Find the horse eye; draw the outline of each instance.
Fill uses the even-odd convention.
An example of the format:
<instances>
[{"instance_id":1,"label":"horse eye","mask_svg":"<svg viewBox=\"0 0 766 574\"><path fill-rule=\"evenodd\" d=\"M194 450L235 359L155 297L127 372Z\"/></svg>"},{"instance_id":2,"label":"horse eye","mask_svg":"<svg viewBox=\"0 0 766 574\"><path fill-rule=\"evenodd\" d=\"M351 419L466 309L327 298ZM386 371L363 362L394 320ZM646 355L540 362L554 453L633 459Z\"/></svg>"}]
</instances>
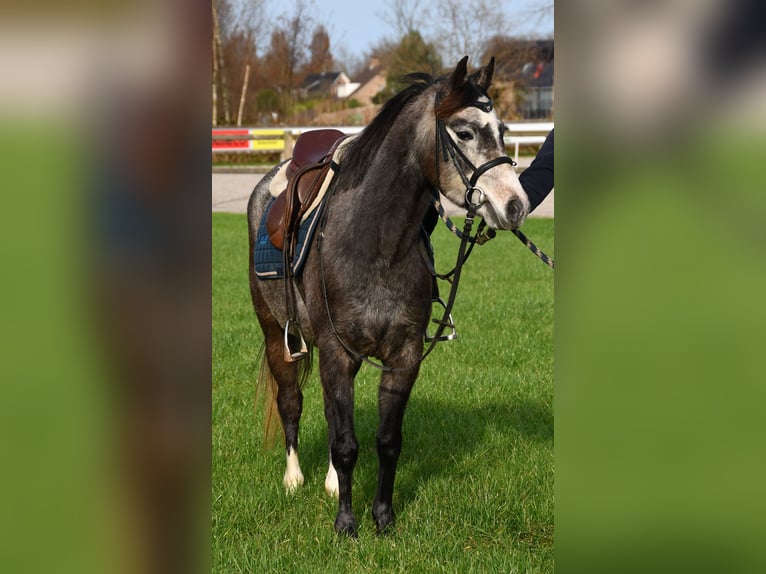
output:
<instances>
[{"instance_id":1,"label":"horse eye","mask_svg":"<svg viewBox=\"0 0 766 574\"><path fill-rule=\"evenodd\" d=\"M468 141L473 139L473 136L471 132L467 131L459 131L457 132L456 133L457 137L462 141Z\"/></svg>"}]
</instances>

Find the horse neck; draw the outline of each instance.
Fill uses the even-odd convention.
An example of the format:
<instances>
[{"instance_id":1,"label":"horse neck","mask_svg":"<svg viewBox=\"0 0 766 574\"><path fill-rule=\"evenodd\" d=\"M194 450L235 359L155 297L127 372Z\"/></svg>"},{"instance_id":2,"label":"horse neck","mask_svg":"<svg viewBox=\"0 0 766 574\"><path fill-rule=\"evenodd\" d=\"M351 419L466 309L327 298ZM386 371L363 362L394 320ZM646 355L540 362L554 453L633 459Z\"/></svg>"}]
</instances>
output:
<instances>
[{"instance_id":1,"label":"horse neck","mask_svg":"<svg viewBox=\"0 0 766 574\"><path fill-rule=\"evenodd\" d=\"M370 162L366 176L359 187L348 194L348 210L352 215L356 226L366 233L384 226L380 231L388 236L392 234L404 235L417 238L422 220L430 203L430 193L426 179L412 152L413 140L412 135L419 127L411 125L393 126ZM371 218L381 224L371 226Z\"/></svg>"}]
</instances>

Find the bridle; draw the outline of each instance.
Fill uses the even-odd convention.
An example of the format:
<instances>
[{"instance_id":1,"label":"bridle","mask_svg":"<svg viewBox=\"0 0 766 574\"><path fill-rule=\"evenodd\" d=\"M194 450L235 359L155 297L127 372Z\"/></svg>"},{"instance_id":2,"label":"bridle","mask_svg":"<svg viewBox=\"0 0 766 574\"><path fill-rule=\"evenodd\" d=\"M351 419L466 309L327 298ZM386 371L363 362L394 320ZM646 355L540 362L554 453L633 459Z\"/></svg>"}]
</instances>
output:
<instances>
[{"instance_id":1,"label":"bridle","mask_svg":"<svg viewBox=\"0 0 766 574\"><path fill-rule=\"evenodd\" d=\"M516 167L516 162L507 155L501 155L476 167L465 154L451 137L443 120L437 118L435 132L436 184L431 186L433 192L440 193L440 172L438 159L440 150L445 163L450 158L466 188L464 197L467 210L473 217L484 202L485 193L477 184L480 177L489 170L500 165L507 163ZM487 113L491 112L493 108L493 103L489 100L485 102L474 101L470 106L476 107ZM462 164L466 164L472 172L470 180L467 176ZM478 201L474 201L473 195L479 193Z\"/></svg>"},{"instance_id":2,"label":"bridle","mask_svg":"<svg viewBox=\"0 0 766 574\"><path fill-rule=\"evenodd\" d=\"M494 237L494 233L482 234L485 224L482 218L475 235L471 236L475 216L485 200L485 192L477 184L480 177L490 169L506 163L515 166L516 162L507 155L501 155L476 167L454 141L447 130L445 122L437 117L435 131L436 183L431 185L432 201L437 211L443 214L440 199L441 192L440 173L440 154L445 162L451 160L465 187L464 195L466 215L462 232L451 229L461 240L455 266L448 274L438 275L434 272L434 276L448 280L451 285L447 303L437 297L433 302L441 305L444 309L442 320L432 319L438 326L434 336L425 336L430 345L423 358L431 351L437 342L454 339L456 335L451 312L454 304L462 268L476 243L480 244ZM475 101L468 105L478 108L487 113L491 112L493 108L492 100ZM462 164L466 164L472 173L469 179ZM442 335L446 328L451 328L451 334ZM438 108L438 94L434 109ZM474 198L478 192L478 199Z\"/></svg>"},{"instance_id":3,"label":"bridle","mask_svg":"<svg viewBox=\"0 0 766 574\"><path fill-rule=\"evenodd\" d=\"M477 184L479 177L492 168L505 163L515 167L517 163L507 155L495 158L484 163L477 168L473 164L451 137L443 120L436 119L436 185L431 185L432 202L440 217L445 223L450 231L463 241L471 243L462 259L458 255L458 262L455 269L446 275L439 275L440 278L448 279L468 257L476 243L482 244L495 236L495 231L491 228L486 233L482 233L486 224L482 218L475 236L470 238L470 230L476 213L484 202L485 193ZM464 199L467 212L466 225L462 233L455 227L453 223L445 214L440 198L440 189L439 154L440 150L445 162L450 158L466 188ZM555 269L555 262L541 250L517 228L510 231L546 265ZM492 100L484 102L477 101L468 104L488 113L493 109ZM468 178L462 165L461 160L472 172L472 176ZM477 202L473 199L475 193L479 194Z\"/></svg>"},{"instance_id":4,"label":"bridle","mask_svg":"<svg viewBox=\"0 0 766 574\"><path fill-rule=\"evenodd\" d=\"M478 210L485 201L485 193L477 184L480 177L490 169L506 163L515 166L515 162L507 155L499 156L476 167L454 141L449 134L443 120L436 118L435 145L436 183L430 185L434 203L438 210L440 206L439 198L441 191L439 164L440 152L445 162L451 160L466 187L465 194L465 201L467 212L462 232L456 234L461 238L456 265L452 271L445 275L437 275L434 271L431 262L427 262L434 276L446 279L451 283L450 293L446 304L439 296L431 302L442 306L444 311L441 319L430 319L439 326L433 336L426 334L425 338L429 345L422 355L411 365L401 368L393 368L374 361L352 349L340 335L333 321L328 299L323 262L321 254L319 258L320 280L329 323L333 334L346 351L355 358L385 372L401 372L408 371L420 364L433 350L438 342L452 340L457 336L451 313L455 300L462 268L476 243L483 243L495 234L481 235L486 222L481 221L475 235L471 236L474 220ZM321 217L317 239L317 248L320 252L327 211ZM476 101L470 104L488 113L493 109L492 101ZM463 166L467 166L472 173L469 179ZM330 200L333 193L332 187L328 192L326 200ZM449 334L443 335L446 328L452 330Z\"/></svg>"}]
</instances>

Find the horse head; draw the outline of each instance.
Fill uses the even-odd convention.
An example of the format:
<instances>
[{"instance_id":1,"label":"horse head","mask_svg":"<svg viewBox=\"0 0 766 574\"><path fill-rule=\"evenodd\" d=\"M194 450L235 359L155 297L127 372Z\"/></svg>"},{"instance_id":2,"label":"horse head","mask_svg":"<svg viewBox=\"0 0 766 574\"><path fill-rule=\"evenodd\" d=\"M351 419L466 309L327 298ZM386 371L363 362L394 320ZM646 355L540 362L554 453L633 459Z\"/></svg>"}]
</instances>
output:
<instances>
[{"instance_id":1,"label":"horse head","mask_svg":"<svg viewBox=\"0 0 766 574\"><path fill-rule=\"evenodd\" d=\"M503 139L505 126L499 118L488 93L494 71L494 57L488 64L472 74L468 75L466 55L457 65L455 69L441 84L437 91L434 107L436 122L435 138L436 142L435 185L452 202L476 213L491 227L499 229L516 229L522 225L529 211L529 202L516 174L513 161L507 156Z\"/></svg>"}]
</instances>

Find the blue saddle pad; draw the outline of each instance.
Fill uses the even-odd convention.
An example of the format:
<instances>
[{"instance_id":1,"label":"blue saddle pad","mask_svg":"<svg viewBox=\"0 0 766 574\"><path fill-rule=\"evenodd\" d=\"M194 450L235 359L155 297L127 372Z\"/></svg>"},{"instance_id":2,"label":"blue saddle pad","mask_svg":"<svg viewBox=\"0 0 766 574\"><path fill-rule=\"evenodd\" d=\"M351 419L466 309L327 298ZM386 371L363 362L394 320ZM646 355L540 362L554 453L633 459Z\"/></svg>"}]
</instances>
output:
<instances>
[{"instance_id":1,"label":"blue saddle pad","mask_svg":"<svg viewBox=\"0 0 766 574\"><path fill-rule=\"evenodd\" d=\"M265 223L269 211L274 203L274 199L272 199L265 210L259 225L254 252L255 274L260 279L279 279L284 277L283 258L283 253L271 243ZM292 275L299 275L307 256L311 242L324 202L321 202L299 227L295 252L291 265Z\"/></svg>"}]
</instances>

